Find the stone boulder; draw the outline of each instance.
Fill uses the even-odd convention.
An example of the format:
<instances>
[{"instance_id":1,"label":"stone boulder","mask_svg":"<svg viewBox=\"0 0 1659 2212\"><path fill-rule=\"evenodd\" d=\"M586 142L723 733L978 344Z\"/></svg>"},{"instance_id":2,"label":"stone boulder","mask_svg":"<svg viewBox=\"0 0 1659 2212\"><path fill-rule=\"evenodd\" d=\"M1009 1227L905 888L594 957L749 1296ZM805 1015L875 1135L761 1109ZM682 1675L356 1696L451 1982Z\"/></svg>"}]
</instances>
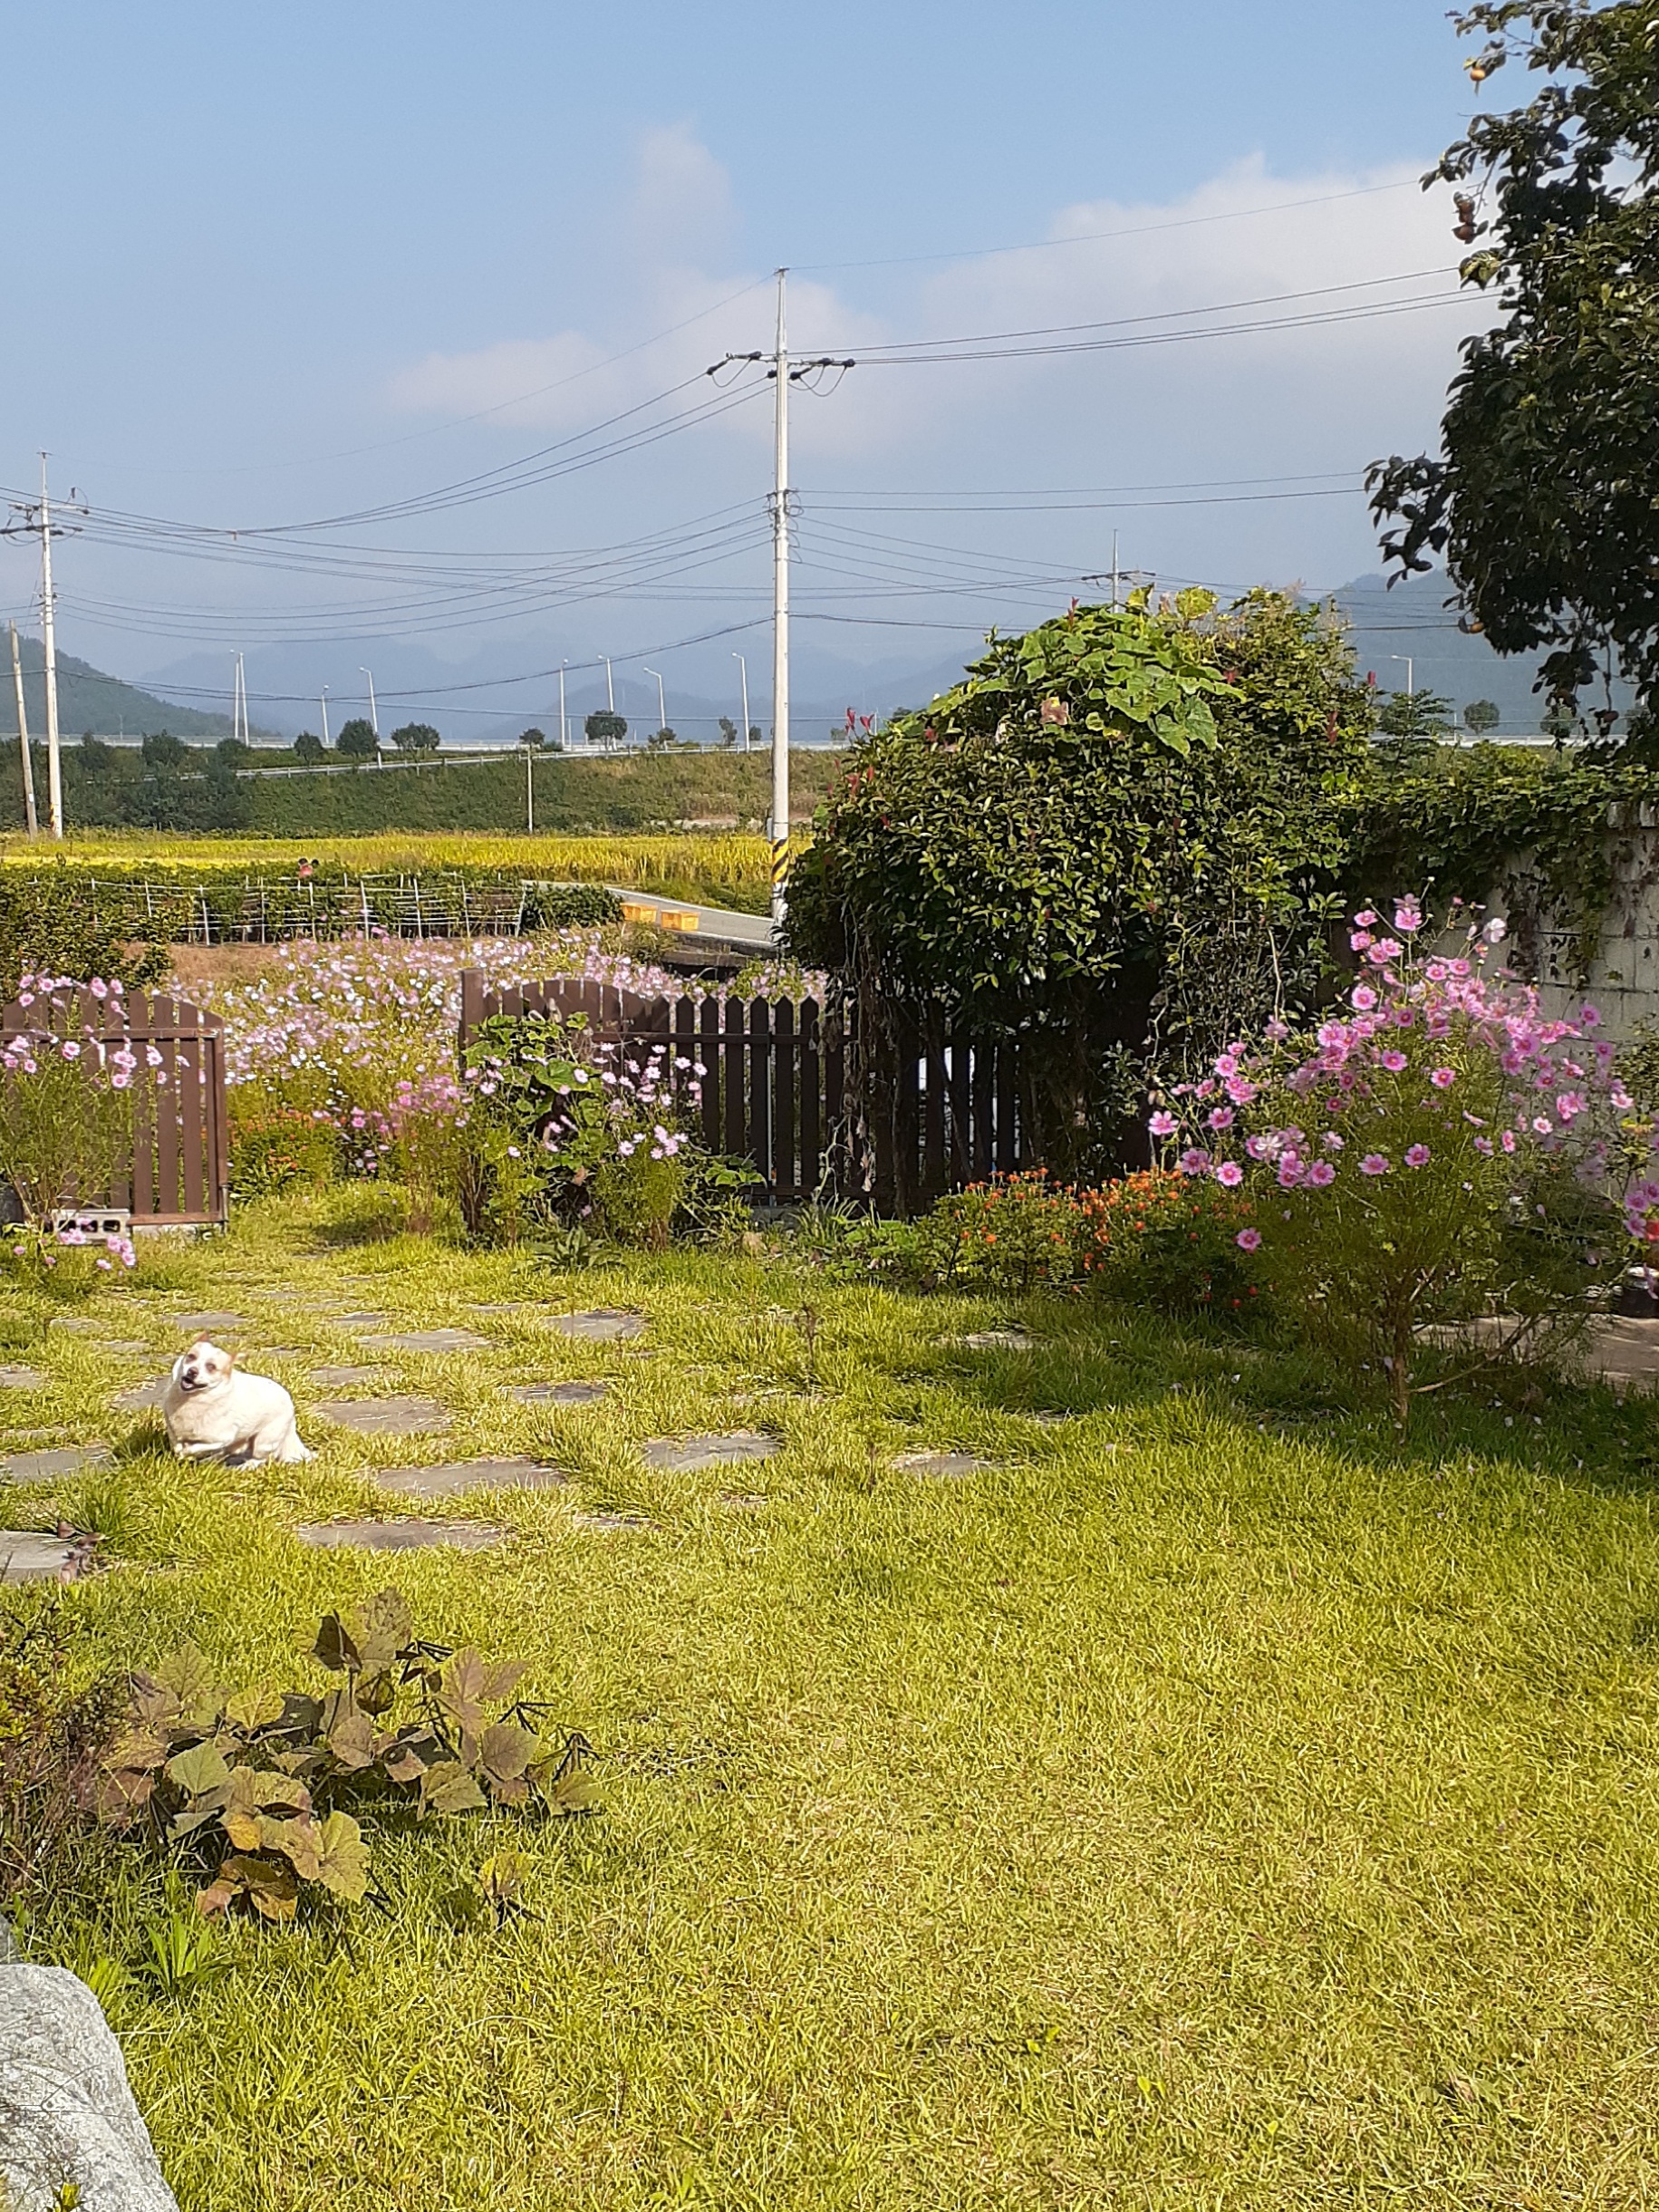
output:
<instances>
[{"instance_id":1,"label":"stone boulder","mask_svg":"<svg viewBox=\"0 0 1659 2212\"><path fill-rule=\"evenodd\" d=\"M127 2082L121 2051L92 1992L67 1969L23 1964L0 1964L0 2202L15 2206L15 2212L51 2212L65 2182L76 2185L81 2212L178 2212Z\"/></svg>"}]
</instances>

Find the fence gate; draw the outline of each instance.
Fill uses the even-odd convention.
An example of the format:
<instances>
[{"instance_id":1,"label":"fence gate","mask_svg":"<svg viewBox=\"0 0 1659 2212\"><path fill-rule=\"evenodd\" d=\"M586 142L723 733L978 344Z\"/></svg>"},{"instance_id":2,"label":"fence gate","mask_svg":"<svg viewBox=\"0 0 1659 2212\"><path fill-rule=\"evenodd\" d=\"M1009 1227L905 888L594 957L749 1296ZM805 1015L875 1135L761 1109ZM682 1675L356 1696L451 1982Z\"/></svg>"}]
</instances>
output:
<instances>
[{"instance_id":1,"label":"fence gate","mask_svg":"<svg viewBox=\"0 0 1659 2212\"><path fill-rule=\"evenodd\" d=\"M132 1140L107 1193L76 1193L77 1203L130 1211L135 1224L157 1226L222 1223L227 1219L230 1174L222 1026L217 1018L174 997L135 990L101 999L82 990L0 1008L0 1036L12 1037L47 1030L59 1036L91 1036L110 1050L125 1047L131 1051Z\"/></svg>"}]
</instances>

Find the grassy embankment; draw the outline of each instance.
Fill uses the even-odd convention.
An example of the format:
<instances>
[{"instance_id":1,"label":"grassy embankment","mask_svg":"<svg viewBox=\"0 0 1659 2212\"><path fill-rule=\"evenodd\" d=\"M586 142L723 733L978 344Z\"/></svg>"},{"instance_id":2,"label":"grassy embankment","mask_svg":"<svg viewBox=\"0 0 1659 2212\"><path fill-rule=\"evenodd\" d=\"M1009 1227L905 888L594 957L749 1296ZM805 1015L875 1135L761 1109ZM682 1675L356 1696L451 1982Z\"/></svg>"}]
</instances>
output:
<instances>
[{"instance_id":1,"label":"grassy embankment","mask_svg":"<svg viewBox=\"0 0 1659 2212\"><path fill-rule=\"evenodd\" d=\"M526 1258L367 1235L379 1194L362 1192L270 1204L92 1309L137 1356L7 1313L0 1334L52 1376L45 1394L4 1393L5 1429L115 1442L115 1471L12 1493L14 1524L92 1520L109 1531L110 1569L63 1596L106 1664L145 1663L193 1638L230 1681L301 1682L318 1615L396 1579L426 1634L530 1661L529 1688L599 1747L603 1815L556 1828L503 1815L395 1827L375 1844L391 1908L330 1927L226 1932L223 1976L173 2004L132 1986L112 2002L137 2092L180 2199L200 2212L720 2208L1045 2207L1633 2207L1650 2202L1658 2153L1658 1649L1653 1412L1596 1389L1429 1405L1406 1443L1299 1362L1125 1312L1033 1303L1034 1351L969 1349L990 1307L826 1283L796 1262L680 1254L547 1276ZM371 1473L420 1449L330 1429L310 1368L367 1357L456 1415L430 1458L531 1451L571 1470L570 1490L476 1493L435 1510L513 1531L497 1551L317 1552L294 1541L296 1522L405 1507ZM294 1387L316 1462L251 1472L176 1466L110 1395L158 1368L187 1304L243 1313L250 1361ZM141 1848L97 1839L29 1930L34 1955L130 1961L175 1908ZM642 1438L741 1426L776 1433L774 1461L682 1477L647 1471ZM479 1328L490 1348L431 1358L365 1352L334 1310ZM641 1343L593 1347L472 1302L639 1306ZM473 1869L502 1847L526 1852L532 1914L497 1933L466 1903ZM518 1406L508 1384L604 1376L611 1394L581 1411ZM894 1464L902 1451L948 1445L988 1463L964 1481L924 1481ZM599 1506L634 1512L647 1525L601 1533L576 1517ZM818 1315L812 1367L798 1314Z\"/></svg>"}]
</instances>

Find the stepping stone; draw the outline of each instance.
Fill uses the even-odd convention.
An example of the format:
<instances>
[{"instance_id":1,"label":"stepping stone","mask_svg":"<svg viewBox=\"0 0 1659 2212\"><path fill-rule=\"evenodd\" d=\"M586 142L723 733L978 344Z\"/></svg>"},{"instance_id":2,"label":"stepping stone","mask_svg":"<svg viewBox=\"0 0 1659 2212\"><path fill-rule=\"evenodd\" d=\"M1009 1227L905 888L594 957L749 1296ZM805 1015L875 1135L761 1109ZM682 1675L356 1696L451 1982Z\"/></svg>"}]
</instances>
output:
<instances>
[{"instance_id":1,"label":"stepping stone","mask_svg":"<svg viewBox=\"0 0 1659 2212\"><path fill-rule=\"evenodd\" d=\"M574 1478L559 1468L520 1456L488 1457L437 1464L374 1471L374 1480L380 1487L413 1498L425 1500L461 1495L477 1489L539 1489L567 1486Z\"/></svg>"},{"instance_id":2,"label":"stepping stone","mask_svg":"<svg viewBox=\"0 0 1659 2212\"><path fill-rule=\"evenodd\" d=\"M359 1339L362 1344L412 1354L442 1354L489 1348L488 1339L463 1328L439 1328L431 1329L395 1334L364 1336Z\"/></svg>"},{"instance_id":3,"label":"stepping stone","mask_svg":"<svg viewBox=\"0 0 1659 2212\"><path fill-rule=\"evenodd\" d=\"M446 1433L453 1424L449 1411L429 1397L390 1396L381 1398L323 1402L314 1409L335 1425L362 1434L413 1434Z\"/></svg>"},{"instance_id":4,"label":"stepping stone","mask_svg":"<svg viewBox=\"0 0 1659 2212\"><path fill-rule=\"evenodd\" d=\"M1027 1351L1036 1348L1036 1340L1024 1330L1015 1328L1005 1328L972 1333L961 1339L967 1348L982 1351L1003 1349Z\"/></svg>"},{"instance_id":5,"label":"stepping stone","mask_svg":"<svg viewBox=\"0 0 1659 2212\"><path fill-rule=\"evenodd\" d=\"M893 1463L899 1470L933 1480L959 1480L990 1471L993 1463L973 1454L959 1452L918 1452L901 1455Z\"/></svg>"},{"instance_id":6,"label":"stepping stone","mask_svg":"<svg viewBox=\"0 0 1659 2212\"><path fill-rule=\"evenodd\" d=\"M603 1342L634 1338L643 1333L646 1324L644 1316L612 1308L584 1311L547 1315L547 1325L561 1334L584 1341Z\"/></svg>"},{"instance_id":7,"label":"stepping stone","mask_svg":"<svg viewBox=\"0 0 1659 2212\"><path fill-rule=\"evenodd\" d=\"M351 1310L333 1313L329 1318L334 1326L343 1328L371 1328L385 1323L389 1317L383 1312L372 1310Z\"/></svg>"},{"instance_id":8,"label":"stepping stone","mask_svg":"<svg viewBox=\"0 0 1659 2212\"><path fill-rule=\"evenodd\" d=\"M111 1463L111 1454L107 1447L101 1444L59 1446L14 1454L0 1459L0 1476L18 1484L45 1481L91 1466L101 1467Z\"/></svg>"},{"instance_id":9,"label":"stepping stone","mask_svg":"<svg viewBox=\"0 0 1659 2212\"><path fill-rule=\"evenodd\" d=\"M642 1456L649 1466L669 1473L690 1473L712 1466L764 1460L775 1454L780 1447L776 1438L759 1432L742 1431L721 1434L696 1434L682 1439L662 1438L651 1440L642 1447Z\"/></svg>"},{"instance_id":10,"label":"stepping stone","mask_svg":"<svg viewBox=\"0 0 1659 2212\"><path fill-rule=\"evenodd\" d=\"M567 1406L586 1405L601 1399L608 1393L609 1384L599 1380L578 1380L560 1383L539 1383L511 1387L508 1395L520 1405L549 1405Z\"/></svg>"},{"instance_id":11,"label":"stepping stone","mask_svg":"<svg viewBox=\"0 0 1659 2212\"><path fill-rule=\"evenodd\" d=\"M0 1366L0 1388L28 1390L38 1389L45 1386L48 1378L45 1375L31 1367L21 1366Z\"/></svg>"},{"instance_id":12,"label":"stepping stone","mask_svg":"<svg viewBox=\"0 0 1659 2212\"><path fill-rule=\"evenodd\" d=\"M208 1309L169 1316L176 1327L197 1334L209 1336L217 1331L233 1331L241 1329L245 1325L242 1317L233 1312Z\"/></svg>"},{"instance_id":13,"label":"stepping stone","mask_svg":"<svg viewBox=\"0 0 1659 2212\"><path fill-rule=\"evenodd\" d=\"M467 1309L486 1316L511 1316L527 1313L540 1313L542 1309L523 1300L488 1303L470 1302Z\"/></svg>"},{"instance_id":14,"label":"stepping stone","mask_svg":"<svg viewBox=\"0 0 1659 2212\"><path fill-rule=\"evenodd\" d=\"M577 1511L571 1517L573 1525L583 1531L602 1533L642 1531L652 1525L645 1516L622 1512L601 1511Z\"/></svg>"},{"instance_id":15,"label":"stepping stone","mask_svg":"<svg viewBox=\"0 0 1659 2212\"><path fill-rule=\"evenodd\" d=\"M331 1388L369 1385L382 1379L385 1371L379 1367L357 1365L331 1365L318 1367L310 1370L310 1382L319 1386Z\"/></svg>"},{"instance_id":16,"label":"stepping stone","mask_svg":"<svg viewBox=\"0 0 1659 2212\"><path fill-rule=\"evenodd\" d=\"M111 1402L115 1409L124 1412L135 1412L156 1408L160 1405L171 1376L162 1376L142 1385L123 1391L113 1396Z\"/></svg>"},{"instance_id":17,"label":"stepping stone","mask_svg":"<svg viewBox=\"0 0 1659 2212\"><path fill-rule=\"evenodd\" d=\"M16 1584L44 1580L55 1580L72 1575L84 1558L84 1547L73 1541L39 1532L0 1531L0 1584Z\"/></svg>"},{"instance_id":18,"label":"stepping stone","mask_svg":"<svg viewBox=\"0 0 1659 2212\"><path fill-rule=\"evenodd\" d=\"M54 1316L48 1323L48 1331L58 1330L79 1335L97 1335L101 1333L104 1324L94 1318L81 1316Z\"/></svg>"},{"instance_id":19,"label":"stepping stone","mask_svg":"<svg viewBox=\"0 0 1659 2212\"><path fill-rule=\"evenodd\" d=\"M721 1492L718 1502L723 1506L731 1510L746 1512L758 1511L769 1503L769 1500L765 1494L749 1492Z\"/></svg>"},{"instance_id":20,"label":"stepping stone","mask_svg":"<svg viewBox=\"0 0 1659 2212\"><path fill-rule=\"evenodd\" d=\"M508 1540L509 1531L479 1523L435 1521L419 1519L342 1521L297 1526L294 1532L299 1541L317 1548L362 1548L377 1551L438 1546L468 1550L489 1549Z\"/></svg>"},{"instance_id":21,"label":"stepping stone","mask_svg":"<svg viewBox=\"0 0 1659 2212\"><path fill-rule=\"evenodd\" d=\"M146 1343L139 1339L106 1339L96 1347L105 1353L121 1356L136 1356L147 1353L150 1348Z\"/></svg>"}]
</instances>

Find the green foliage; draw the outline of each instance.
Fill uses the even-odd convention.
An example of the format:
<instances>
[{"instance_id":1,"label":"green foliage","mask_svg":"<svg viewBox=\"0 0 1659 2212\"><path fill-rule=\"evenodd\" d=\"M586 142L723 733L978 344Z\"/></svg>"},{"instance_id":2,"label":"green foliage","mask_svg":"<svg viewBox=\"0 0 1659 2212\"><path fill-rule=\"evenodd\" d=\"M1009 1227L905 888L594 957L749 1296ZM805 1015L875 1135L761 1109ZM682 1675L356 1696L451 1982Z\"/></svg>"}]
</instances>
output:
<instances>
[{"instance_id":1,"label":"green foliage","mask_svg":"<svg viewBox=\"0 0 1659 2212\"><path fill-rule=\"evenodd\" d=\"M47 974L87 981L96 976L134 987L152 986L167 972L168 958L139 902L134 909L118 916L102 913L84 896L81 877L61 863L34 877L11 869L0 871L0 998L14 998L23 974Z\"/></svg>"},{"instance_id":2,"label":"green foliage","mask_svg":"<svg viewBox=\"0 0 1659 2212\"><path fill-rule=\"evenodd\" d=\"M531 727L522 731L517 742L521 748L530 750L538 751L544 749L547 742L545 731L536 727Z\"/></svg>"},{"instance_id":3,"label":"green foliage","mask_svg":"<svg viewBox=\"0 0 1659 2212\"><path fill-rule=\"evenodd\" d=\"M1496 702L1484 699L1468 703L1463 710L1462 719L1467 729L1476 737L1484 737L1499 728L1502 714Z\"/></svg>"},{"instance_id":4,"label":"green foliage","mask_svg":"<svg viewBox=\"0 0 1659 2212\"><path fill-rule=\"evenodd\" d=\"M322 762L326 758L326 749L321 738L311 731L302 731L294 739L293 749L295 758L302 763L310 764Z\"/></svg>"},{"instance_id":5,"label":"green foliage","mask_svg":"<svg viewBox=\"0 0 1659 2212\"><path fill-rule=\"evenodd\" d=\"M1094 1121L1114 1048L1145 1047L1153 1019L1167 1045L1230 1034L1253 1009L1307 991L1323 961L1321 929L1344 854L1339 809L1346 793L1367 776L1371 704L1341 632L1326 613L1260 591L1220 613L1206 594L1188 594L1161 609L1080 607L1022 638L996 641L955 691L859 740L792 876L787 937L799 958L849 971L887 999L925 998L979 1030L1048 1034L1053 1047L1032 1103L1049 1116L1046 1155L1064 1169L1081 1125Z\"/></svg>"},{"instance_id":6,"label":"green foliage","mask_svg":"<svg viewBox=\"0 0 1659 2212\"><path fill-rule=\"evenodd\" d=\"M249 765L254 758L253 749L246 740L235 736L220 739L214 749L216 758L234 770Z\"/></svg>"},{"instance_id":7,"label":"green foliage","mask_svg":"<svg viewBox=\"0 0 1659 2212\"><path fill-rule=\"evenodd\" d=\"M43 1600L21 1596L0 1615L0 1903L7 1902L50 1880L60 1860L73 1853L75 1837L90 1803L99 1765L113 1730L116 1700L112 1685L105 1676L85 1682L78 1649L84 1629L55 1594Z\"/></svg>"},{"instance_id":8,"label":"green foliage","mask_svg":"<svg viewBox=\"0 0 1659 2212\"><path fill-rule=\"evenodd\" d=\"M116 1087L89 1046L72 1059L46 1038L35 1042L33 1051L22 1038L13 1038L0 1091L0 1177L14 1190L30 1226L38 1230L60 1205L101 1203L122 1160L130 1154L132 1119L131 1089ZM11 1257L11 1241L5 1240L5 1257Z\"/></svg>"},{"instance_id":9,"label":"green foliage","mask_svg":"<svg viewBox=\"0 0 1659 2212\"><path fill-rule=\"evenodd\" d=\"M141 1979L164 2001L180 2004L228 1973L230 1963L220 1955L215 1936L198 1914L174 1914L169 1919L147 1930L138 1971ZM108 1969L112 1966L126 1977L118 1962L102 1961L106 1984L111 1978Z\"/></svg>"},{"instance_id":10,"label":"green foliage","mask_svg":"<svg viewBox=\"0 0 1659 2212\"><path fill-rule=\"evenodd\" d=\"M150 1674L134 1675L126 1729L103 1760L98 1797L101 1817L118 1830L141 1827L160 1845L178 1852L202 1879L196 1904L204 1916L242 1908L268 1921L291 1921L301 1901L321 1893L351 1904L369 1893L371 1857L359 1820L392 1802L412 1803L418 1817L535 1804L554 1814L579 1813L593 1803L583 1769L588 1744L574 1733L555 1747L540 1732L543 1709L514 1695L524 1669L416 1637L404 1598L391 1588L354 1609L323 1617L313 1655L342 1685L323 1695L250 1690L227 1698L198 1651L184 1649Z\"/></svg>"},{"instance_id":11,"label":"green foliage","mask_svg":"<svg viewBox=\"0 0 1659 2212\"><path fill-rule=\"evenodd\" d=\"M372 725L367 718L356 717L348 720L342 728L337 738L335 750L343 758L371 759L378 756L379 743Z\"/></svg>"},{"instance_id":12,"label":"green foliage","mask_svg":"<svg viewBox=\"0 0 1659 2212\"><path fill-rule=\"evenodd\" d=\"M1450 700L1426 688L1411 691L1394 691L1384 697L1378 714L1377 728L1384 736L1402 739L1431 739L1445 733L1452 727L1452 705Z\"/></svg>"},{"instance_id":13,"label":"green foliage","mask_svg":"<svg viewBox=\"0 0 1659 2212\"><path fill-rule=\"evenodd\" d=\"M441 735L434 726L412 721L393 730L391 736L391 744L401 753L415 755L429 755L438 753L441 744Z\"/></svg>"},{"instance_id":14,"label":"green foliage","mask_svg":"<svg viewBox=\"0 0 1659 2212\"><path fill-rule=\"evenodd\" d=\"M294 1187L324 1188L334 1180L339 1169L339 1137L332 1125L311 1113L272 1104L261 1111L238 1095L233 1135L231 1178L233 1196L244 1203Z\"/></svg>"},{"instance_id":15,"label":"green foliage","mask_svg":"<svg viewBox=\"0 0 1659 2212\"><path fill-rule=\"evenodd\" d=\"M189 758L188 749L180 739L164 729L146 734L141 740L141 758L146 767L153 770L181 768Z\"/></svg>"},{"instance_id":16,"label":"green foliage","mask_svg":"<svg viewBox=\"0 0 1659 2212\"><path fill-rule=\"evenodd\" d=\"M1413 572L1442 553L1470 615L1500 653L1547 649L1538 682L1567 706L1616 664L1638 691L1633 735L1651 736L1653 695L1659 678L1659 102L1654 97L1659 34L1648 0L1483 0L1457 17L1460 31L1486 41L1469 74L1480 84L1514 59L1544 80L1530 99L1509 111L1478 115L1425 181L1470 186L1457 199L1464 283L1492 295L1505 319L1465 343L1442 424L1442 457L1377 462L1368 476L1376 517L1397 526L1383 538L1384 557ZM1612 729L1610 695L1595 718Z\"/></svg>"},{"instance_id":17,"label":"green foliage","mask_svg":"<svg viewBox=\"0 0 1659 2212\"><path fill-rule=\"evenodd\" d=\"M916 1256L931 1287L983 1290L1021 1295L1041 1287L1069 1283L1075 1270L1080 1210L1074 1193L1052 1184L1042 1169L998 1178L942 1198L918 1227Z\"/></svg>"},{"instance_id":18,"label":"green foliage","mask_svg":"<svg viewBox=\"0 0 1659 2212\"><path fill-rule=\"evenodd\" d=\"M595 709L585 717L584 730L590 744L607 747L620 746L626 738L628 726L624 717L610 709Z\"/></svg>"},{"instance_id":19,"label":"green foliage","mask_svg":"<svg viewBox=\"0 0 1659 2212\"><path fill-rule=\"evenodd\" d=\"M1249 1220L1249 1204L1218 1186L1153 1167L1082 1194L1076 1261L1081 1277L1105 1296L1174 1316L1208 1313L1228 1321L1255 1315L1259 1300L1259 1272L1238 1245L1238 1234Z\"/></svg>"}]
</instances>

